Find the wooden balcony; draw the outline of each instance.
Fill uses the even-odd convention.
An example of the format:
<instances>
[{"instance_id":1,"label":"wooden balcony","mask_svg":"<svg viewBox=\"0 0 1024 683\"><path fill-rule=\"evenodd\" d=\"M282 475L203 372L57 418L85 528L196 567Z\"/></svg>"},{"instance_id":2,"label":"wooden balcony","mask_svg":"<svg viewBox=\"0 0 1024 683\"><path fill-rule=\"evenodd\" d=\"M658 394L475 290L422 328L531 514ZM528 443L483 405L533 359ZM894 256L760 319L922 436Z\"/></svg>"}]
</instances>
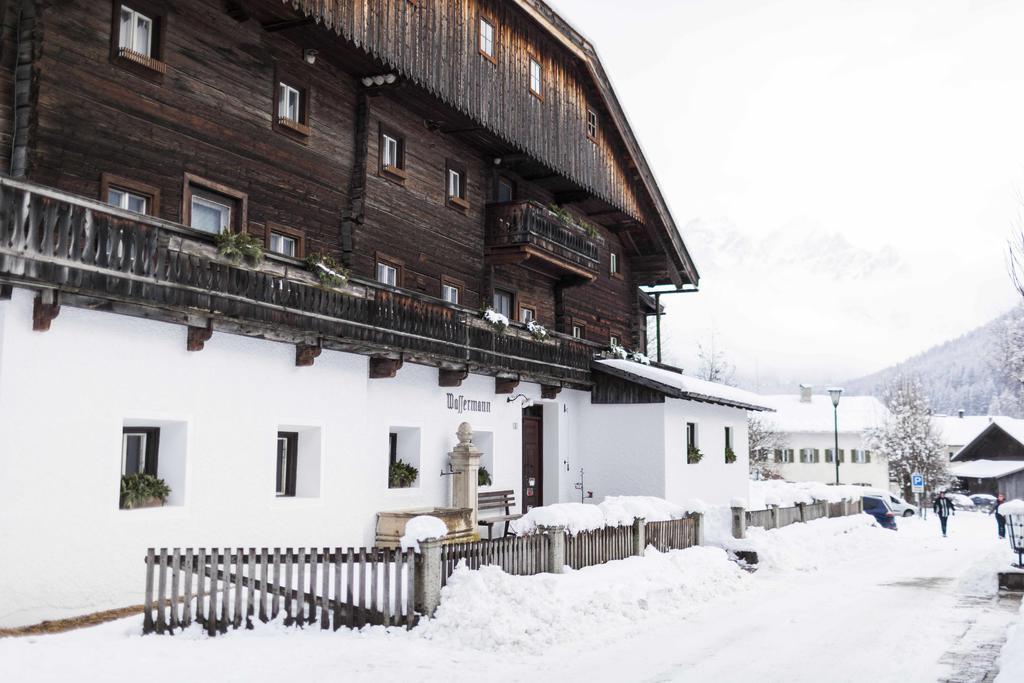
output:
<instances>
[{"instance_id":1,"label":"wooden balcony","mask_svg":"<svg viewBox=\"0 0 1024 683\"><path fill-rule=\"evenodd\" d=\"M482 320L478 312L424 296L355 280L339 288L323 288L300 261L269 255L258 268L226 261L207 238L179 224L129 212L30 183L0 178L0 283L37 290L48 311L59 311L59 306L76 306L184 324L199 331L225 332L296 344L300 349L331 349L504 377L511 376L548 385L589 388L591 383L589 366L597 346L559 335L540 342L515 325L499 335Z\"/></svg>"},{"instance_id":2,"label":"wooden balcony","mask_svg":"<svg viewBox=\"0 0 1024 683\"><path fill-rule=\"evenodd\" d=\"M521 263L556 276L592 280L597 276L599 264L597 237L589 235L583 227L564 221L549 209L532 200L488 204L486 211L486 224L485 239L488 263Z\"/></svg>"}]
</instances>

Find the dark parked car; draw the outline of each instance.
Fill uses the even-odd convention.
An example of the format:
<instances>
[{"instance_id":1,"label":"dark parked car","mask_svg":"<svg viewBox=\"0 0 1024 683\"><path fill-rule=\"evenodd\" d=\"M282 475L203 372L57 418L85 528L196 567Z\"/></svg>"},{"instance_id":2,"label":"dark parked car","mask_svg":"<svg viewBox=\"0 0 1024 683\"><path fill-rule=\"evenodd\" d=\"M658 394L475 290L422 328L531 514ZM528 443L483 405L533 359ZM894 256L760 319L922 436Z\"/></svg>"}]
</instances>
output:
<instances>
[{"instance_id":1,"label":"dark parked car","mask_svg":"<svg viewBox=\"0 0 1024 683\"><path fill-rule=\"evenodd\" d=\"M969 496L975 505L977 510L984 512L990 512L994 510L997 501L996 497L989 494L976 494Z\"/></svg>"},{"instance_id":2,"label":"dark parked car","mask_svg":"<svg viewBox=\"0 0 1024 683\"><path fill-rule=\"evenodd\" d=\"M864 513L872 515L880 526L884 528L895 530L897 529L896 518L896 514L887 502L883 498L875 496L862 496Z\"/></svg>"}]
</instances>

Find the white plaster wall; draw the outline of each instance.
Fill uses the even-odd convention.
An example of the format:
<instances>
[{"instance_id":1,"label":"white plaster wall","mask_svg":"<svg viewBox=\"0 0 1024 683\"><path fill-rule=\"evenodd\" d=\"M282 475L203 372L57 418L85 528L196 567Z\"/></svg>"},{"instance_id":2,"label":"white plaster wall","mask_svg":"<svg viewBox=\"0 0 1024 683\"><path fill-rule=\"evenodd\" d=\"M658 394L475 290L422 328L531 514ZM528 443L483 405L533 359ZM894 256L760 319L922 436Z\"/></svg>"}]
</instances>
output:
<instances>
[{"instance_id":1,"label":"white plaster wall","mask_svg":"<svg viewBox=\"0 0 1024 683\"><path fill-rule=\"evenodd\" d=\"M435 369L406 364L395 379L368 380L366 357L324 350L313 367L295 368L293 346L216 333L201 353L186 352L184 327L64 306L49 332L31 332L32 294L16 289L12 300L0 304L0 585L15 586L0 602L0 625L9 626L140 603L144 586L142 559L148 546L212 546L365 545L372 541L376 511L448 504L451 478L441 476L460 421L493 434L495 487L519 490L521 462L520 406L494 394L494 378L472 375L453 393L491 402L492 412L458 414L449 410ZM173 476L172 505L154 509L119 510L121 427L130 421L162 424L161 449L181 448L185 455L181 472ZM285 499L274 497L275 432L283 426L319 433L320 482L318 495ZM414 490L387 489L387 434L390 425L420 428L420 481ZM316 493L317 485L302 481L303 491ZM522 385L529 392L539 395L539 387ZM172 436L170 425L182 425Z\"/></svg>"},{"instance_id":2,"label":"white plaster wall","mask_svg":"<svg viewBox=\"0 0 1024 683\"><path fill-rule=\"evenodd\" d=\"M664 423L665 461L665 499L681 504L692 499L698 499L710 505L727 505L733 497L748 497L749 464L746 414L744 410L717 405L666 398ZM687 464L686 422L695 422L698 428L698 447L704 456L699 463ZM733 449L737 457L735 463L724 463L725 426L733 428Z\"/></svg>"},{"instance_id":3,"label":"white plaster wall","mask_svg":"<svg viewBox=\"0 0 1024 683\"><path fill-rule=\"evenodd\" d=\"M607 495L648 495L661 497L665 495L664 456L664 404L610 405L588 403L579 407L582 416L579 422L577 456L568 475L570 482L566 502L580 502L580 493L571 485L579 480L579 468L584 468L584 489L593 492L593 497L585 502L599 503Z\"/></svg>"},{"instance_id":4,"label":"white plaster wall","mask_svg":"<svg viewBox=\"0 0 1024 683\"><path fill-rule=\"evenodd\" d=\"M825 449L835 448L835 435L831 433L787 433L788 445L794 452L794 459L798 461L800 448L819 448L820 462L808 464L796 462L789 464L777 464L776 469L783 478L790 481L817 481L827 483L835 483L835 463L825 463ZM839 433L839 448L844 450L844 460L840 465L840 483L846 484L859 483L867 483L874 487L889 490L888 462L872 450L870 463L850 463L850 450L855 449L871 449L864 443L861 434Z\"/></svg>"}]
</instances>

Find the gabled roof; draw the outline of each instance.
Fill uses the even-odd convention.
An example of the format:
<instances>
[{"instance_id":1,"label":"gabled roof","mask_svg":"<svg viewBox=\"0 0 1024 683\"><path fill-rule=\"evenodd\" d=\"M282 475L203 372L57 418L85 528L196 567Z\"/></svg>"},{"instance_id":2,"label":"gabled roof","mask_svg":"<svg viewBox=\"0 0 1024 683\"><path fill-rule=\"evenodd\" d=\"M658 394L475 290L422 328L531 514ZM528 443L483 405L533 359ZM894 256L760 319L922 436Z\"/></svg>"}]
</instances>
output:
<instances>
[{"instance_id":1,"label":"gabled roof","mask_svg":"<svg viewBox=\"0 0 1024 683\"><path fill-rule=\"evenodd\" d=\"M834 411L830 396L823 394L812 395L810 402L802 402L798 394L762 396L762 400L776 410L775 414L765 418L765 422L772 424L780 431L788 433L834 433ZM877 398L870 396L850 396L842 395L837 412L839 433L861 433L867 429L881 426L888 415L887 409Z\"/></svg>"},{"instance_id":2,"label":"gabled roof","mask_svg":"<svg viewBox=\"0 0 1024 683\"><path fill-rule=\"evenodd\" d=\"M603 359L594 361L593 369L598 372L603 372L644 386L659 392L670 398L715 404L753 411L764 411L772 409L763 403L761 396L745 390L684 375L681 372L622 359Z\"/></svg>"},{"instance_id":3,"label":"gabled roof","mask_svg":"<svg viewBox=\"0 0 1024 683\"><path fill-rule=\"evenodd\" d=\"M951 460L959 460L961 455L969 451L977 444L993 433L1000 432L1018 443L1024 450L1024 420L999 416L991 418L991 422L966 443L952 456Z\"/></svg>"},{"instance_id":4,"label":"gabled roof","mask_svg":"<svg viewBox=\"0 0 1024 683\"><path fill-rule=\"evenodd\" d=\"M950 467L950 473L957 477L974 478L998 478L1024 470L1024 460L995 460L979 459L981 460L966 461L958 463L953 463Z\"/></svg>"},{"instance_id":5,"label":"gabled roof","mask_svg":"<svg viewBox=\"0 0 1024 683\"><path fill-rule=\"evenodd\" d=\"M976 415L968 415L962 416L933 416L933 421L940 433L943 443L948 446L964 446L973 440L992 423L998 423L1009 429L1014 429L1013 424L1018 423L1024 424L1024 421L1004 416Z\"/></svg>"}]
</instances>

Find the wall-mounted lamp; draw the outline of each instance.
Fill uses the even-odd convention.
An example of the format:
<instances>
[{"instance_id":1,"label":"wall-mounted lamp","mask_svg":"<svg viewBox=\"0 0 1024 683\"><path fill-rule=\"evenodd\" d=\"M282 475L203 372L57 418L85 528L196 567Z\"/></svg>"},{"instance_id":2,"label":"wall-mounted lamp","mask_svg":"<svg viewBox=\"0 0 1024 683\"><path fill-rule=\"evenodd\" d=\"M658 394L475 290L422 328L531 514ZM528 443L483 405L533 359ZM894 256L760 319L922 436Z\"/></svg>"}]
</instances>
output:
<instances>
[{"instance_id":1,"label":"wall-mounted lamp","mask_svg":"<svg viewBox=\"0 0 1024 683\"><path fill-rule=\"evenodd\" d=\"M310 65L314 64L318 55L318 50L314 48L306 48L303 52L303 57L305 62Z\"/></svg>"},{"instance_id":2,"label":"wall-mounted lamp","mask_svg":"<svg viewBox=\"0 0 1024 683\"><path fill-rule=\"evenodd\" d=\"M517 400L522 400L522 407L529 407L533 402L529 397L522 393L520 393L513 396L507 397L506 400L507 403L511 403Z\"/></svg>"},{"instance_id":3,"label":"wall-mounted lamp","mask_svg":"<svg viewBox=\"0 0 1024 683\"><path fill-rule=\"evenodd\" d=\"M362 84L367 87L376 86L381 86L387 84L392 84L397 80L397 76L393 73L389 73L385 74L381 74L373 76L368 76L361 79Z\"/></svg>"}]
</instances>

